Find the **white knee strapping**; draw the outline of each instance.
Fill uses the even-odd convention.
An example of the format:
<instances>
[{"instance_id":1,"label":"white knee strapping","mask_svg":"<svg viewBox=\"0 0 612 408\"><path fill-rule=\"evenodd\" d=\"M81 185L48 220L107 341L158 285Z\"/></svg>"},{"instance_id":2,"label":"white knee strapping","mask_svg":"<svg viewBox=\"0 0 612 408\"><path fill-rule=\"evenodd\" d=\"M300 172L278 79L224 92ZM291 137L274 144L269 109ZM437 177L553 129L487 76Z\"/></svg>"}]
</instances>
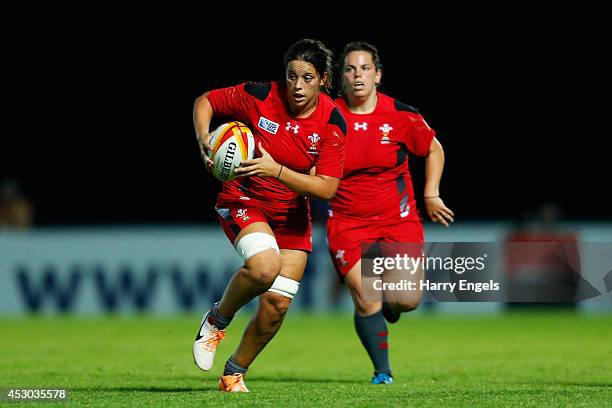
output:
<instances>
[{"instance_id":1,"label":"white knee strapping","mask_svg":"<svg viewBox=\"0 0 612 408\"><path fill-rule=\"evenodd\" d=\"M288 278L278 275L273 283L271 288L267 291L277 293L283 296L287 297L291 299L297 294L299 287L299 282L292 279Z\"/></svg>"},{"instance_id":2,"label":"white knee strapping","mask_svg":"<svg viewBox=\"0 0 612 408\"><path fill-rule=\"evenodd\" d=\"M241 238L236 246L236 250L239 256L245 261L252 256L267 249L274 249L278 252L280 252L279 248L274 236L260 232L255 232L246 235Z\"/></svg>"}]
</instances>

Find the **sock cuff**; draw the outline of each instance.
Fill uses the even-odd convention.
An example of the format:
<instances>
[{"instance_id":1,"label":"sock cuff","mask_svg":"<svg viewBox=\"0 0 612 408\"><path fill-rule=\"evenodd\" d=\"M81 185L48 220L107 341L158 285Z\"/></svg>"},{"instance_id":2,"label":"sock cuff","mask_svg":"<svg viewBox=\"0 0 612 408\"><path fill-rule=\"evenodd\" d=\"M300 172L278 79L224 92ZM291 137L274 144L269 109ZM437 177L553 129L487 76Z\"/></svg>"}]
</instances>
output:
<instances>
[{"instance_id":1,"label":"sock cuff","mask_svg":"<svg viewBox=\"0 0 612 408\"><path fill-rule=\"evenodd\" d=\"M224 371L223 375L244 374L248 371L248 367L243 367L238 364L234 359L233 354L227 361L225 364Z\"/></svg>"},{"instance_id":2,"label":"sock cuff","mask_svg":"<svg viewBox=\"0 0 612 408\"><path fill-rule=\"evenodd\" d=\"M231 321L233 317L227 317L220 314L218 310L218 301L213 306L208 316L208 320L210 324L216 326L219 330L223 330L228 326Z\"/></svg>"},{"instance_id":3,"label":"sock cuff","mask_svg":"<svg viewBox=\"0 0 612 408\"><path fill-rule=\"evenodd\" d=\"M366 320L375 318L380 317L384 318L383 314L382 309L377 312L371 315L365 316L359 316L355 311L354 317L356 318L354 319Z\"/></svg>"}]
</instances>

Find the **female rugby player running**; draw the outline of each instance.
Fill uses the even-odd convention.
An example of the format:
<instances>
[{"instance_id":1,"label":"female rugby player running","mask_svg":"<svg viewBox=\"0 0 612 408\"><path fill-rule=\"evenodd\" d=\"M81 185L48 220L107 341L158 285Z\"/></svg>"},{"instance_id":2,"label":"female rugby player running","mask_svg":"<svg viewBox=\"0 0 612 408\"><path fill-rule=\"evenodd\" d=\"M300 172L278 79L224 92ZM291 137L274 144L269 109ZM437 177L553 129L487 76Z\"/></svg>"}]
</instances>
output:
<instances>
[{"instance_id":1,"label":"female rugby player running","mask_svg":"<svg viewBox=\"0 0 612 408\"><path fill-rule=\"evenodd\" d=\"M222 116L241 121L252 130L260 157L243 162L236 172L241 177L223 184L223 191L217 196L216 209L224 231L245 263L233 276L220 300L204 315L193 346L195 364L204 371L212 367L215 350L234 314L253 298L260 295L258 310L244 333L238 349L227 361L219 383L221 391L248 392L243 380L243 374L279 328L304 272L308 253L312 251L309 197L330 201L338 187L343 168L345 122L334 102L320 90L331 83L332 54L320 41L305 39L292 45L284 56L285 80L280 82L250 83L208 92L196 99L194 110L194 124L202 155L209 170L212 162L206 153L209 148L209 126L213 116Z\"/></svg>"},{"instance_id":2,"label":"female rugby player running","mask_svg":"<svg viewBox=\"0 0 612 408\"><path fill-rule=\"evenodd\" d=\"M373 384L392 384L393 380L389 363L386 320L396 323L400 312L413 310L420 304L422 293L416 290L411 296L397 296L393 300L390 293L385 293L384 299L376 300L368 297L361 285L361 244L377 242L417 243L419 249L424 239L423 227L416 206L408 164L408 154L426 157L426 178L424 196L426 210L431 220L447 226L453 219L454 213L445 206L439 195L439 184L443 170L444 156L442 148L433 131L416 109L377 91L382 75L382 68L377 49L364 41L346 44L338 62L341 75L342 96L336 102L347 122L346 154L343 178L332 202L327 228L330 253L338 274L347 284L355 305L354 319L356 331L374 366ZM417 283L424 274L421 268L412 277Z\"/></svg>"}]
</instances>

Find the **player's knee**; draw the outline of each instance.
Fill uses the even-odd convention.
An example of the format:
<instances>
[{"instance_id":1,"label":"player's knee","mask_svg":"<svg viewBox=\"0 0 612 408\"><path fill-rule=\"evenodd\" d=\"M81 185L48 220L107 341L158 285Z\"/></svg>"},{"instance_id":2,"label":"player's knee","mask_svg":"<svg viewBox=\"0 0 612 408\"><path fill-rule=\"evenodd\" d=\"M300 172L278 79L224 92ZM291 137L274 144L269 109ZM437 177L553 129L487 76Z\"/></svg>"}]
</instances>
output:
<instances>
[{"instance_id":1,"label":"player's knee","mask_svg":"<svg viewBox=\"0 0 612 408\"><path fill-rule=\"evenodd\" d=\"M266 301L269 314L268 315L270 320L273 325L280 323L283 319L287 312L289 308L291 303L291 299L285 296L275 293L271 293L266 297Z\"/></svg>"},{"instance_id":2,"label":"player's knee","mask_svg":"<svg viewBox=\"0 0 612 408\"><path fill-rule=\"evenodd\" d=\"M417 309L420 304L420 301L419 301L413 300L415 301L403 302L402 303L400 307L401 308L403 312L409 312Z\"/></svg>"},{"instance_id":3,"label":"player's knee","mask_svg":"<svg viewBox=\"0 0 612 408\"><path fill-rule=\"evenodd\" d=\"M263 290L268 289L272 284L280 272L282 262L279 248L274 236L263 232L253 232L242 237L236 244L236 252L245 260L245 265L242 272L245 277L252 281L254 286Z\"/></svg>"},{"instance_id":4,"label":"player's knee","mask_svg":"<svg viewBox=\"0 0 612 408\"><path fill-rule=\"evenodd\" d=\"M249 258L242 269L242 273L255 284L254 285L263 289L267 289L271 287L275 279L278 275L280 273L282 261L280 256L276 251L269 249L270 250L263 251Z\"/></svg>"},{"instance_id":5,"label":"player's knee","mask_svg":"<svg viewBox=\"0 0 612 408\"><path fill-rule=\"evenodd\" d=\"M370 301L366 299L360 289L356 288L352 288L352 292L356 313L361 316L368 316L377 313L381 308L381 302L374 301Z\"/></svg>"},{"instance_id":6,"label":"player's knee","mask_svg":"<svg viewBox=\"0 0 612 408\"><path fill-rule=\"evenodd\" d=\"M388 302L389 307L394 310L398 312L409 312L417 309L420 304L420 299L412 299L410 300L404 300L396 302Z\"/></svg>"}]
</instances>

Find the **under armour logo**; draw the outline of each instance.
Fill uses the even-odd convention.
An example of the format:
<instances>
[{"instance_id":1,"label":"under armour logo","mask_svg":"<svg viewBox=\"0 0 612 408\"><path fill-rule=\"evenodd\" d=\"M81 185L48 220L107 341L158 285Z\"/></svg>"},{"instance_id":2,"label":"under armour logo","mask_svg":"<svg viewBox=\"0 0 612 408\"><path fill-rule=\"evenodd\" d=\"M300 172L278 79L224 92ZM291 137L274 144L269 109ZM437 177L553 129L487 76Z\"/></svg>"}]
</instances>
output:
<instances>
[{"instance_id":1,"label":"under armour logo","mask_svg":"<svg viewBox=\"0 0 612 408\"><path fill-rule=\"evenodd\" d=\"M299 129L299 125L291 126L291 122L287 122L286 128L284 128L288 131L292 129L294 134L297 134Z\"/></svg>"},{"instance_id":2,"label":"under armour logo","mask_svg":"<svg viewBox=\"0 0 612 408\"><path fill-rule=\"evenodd\" d=\"M367 130L367 122L363 122L359 123L360 122L355 122L354 125L354 129L355 131L362 130Z\"/></svg>"}]
</instances>

